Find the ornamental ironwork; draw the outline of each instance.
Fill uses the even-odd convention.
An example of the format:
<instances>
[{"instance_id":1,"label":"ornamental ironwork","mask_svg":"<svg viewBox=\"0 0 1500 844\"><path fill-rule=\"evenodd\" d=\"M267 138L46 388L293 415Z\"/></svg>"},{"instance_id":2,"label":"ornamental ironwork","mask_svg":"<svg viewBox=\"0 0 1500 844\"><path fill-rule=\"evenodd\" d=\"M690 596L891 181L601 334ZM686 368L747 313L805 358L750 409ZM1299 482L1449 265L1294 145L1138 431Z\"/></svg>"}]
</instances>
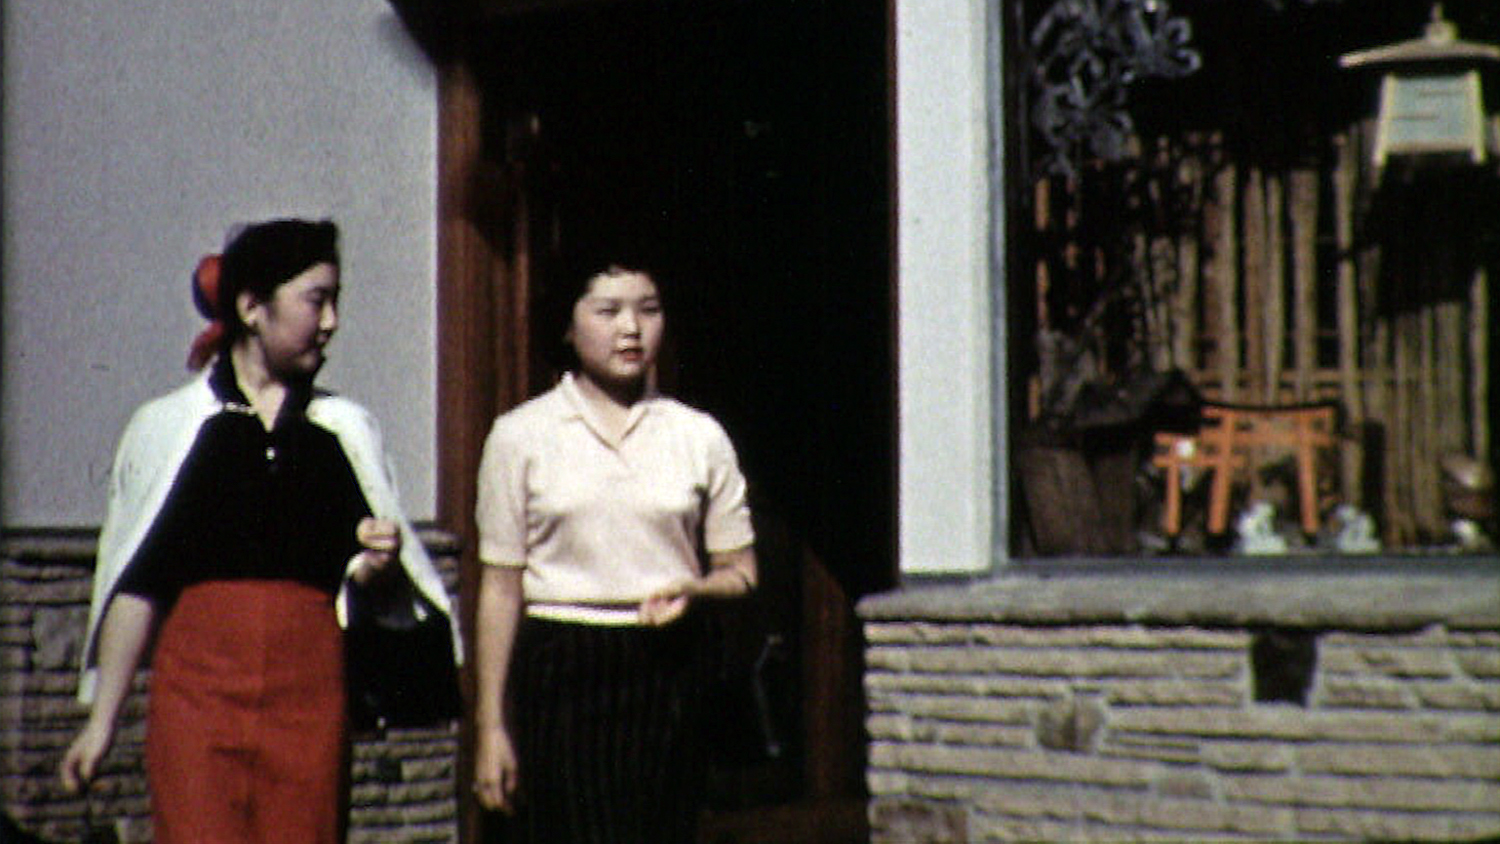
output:
<instances>
[{"instance_id":1,"label":"ornamental ironwork","mask_svg":"<svg viewBox=\"0 0 1500 844\"><path fill-rule=\"evenodd\" d=\"M1075 176L1083 159L1118 161L1128 156L1135 125L1128 110L1130 89L1145 79L1177 79L1193 74L1201 64L1200 54L1191 46L1192 27L1189 19L1173 16L1166 0L1054 0L1029 34L1031 107L1029 120L1043 144L1036 152L1035 178L1051 175Z\"/></svg>"}]
</instances>

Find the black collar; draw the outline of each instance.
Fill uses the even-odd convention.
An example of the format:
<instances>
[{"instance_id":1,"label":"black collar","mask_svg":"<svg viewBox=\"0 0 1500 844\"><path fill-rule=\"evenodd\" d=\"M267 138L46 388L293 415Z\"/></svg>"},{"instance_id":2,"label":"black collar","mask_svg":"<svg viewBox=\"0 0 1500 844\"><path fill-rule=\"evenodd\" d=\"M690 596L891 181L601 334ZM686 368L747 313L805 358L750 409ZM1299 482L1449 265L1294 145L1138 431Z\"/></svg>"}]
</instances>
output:
<instances>
[{"instance_id":1,"label":"black collar","mask_svg":"<svg viewBox=\"0 0 1500 844\"><path fill-rule=\"evenodd\" d=\"M218 400L231 407L250 409L251 405L239 384L231 355L226 352L216 356L208 377L209 386ZM313 395L311 379L286 382L288 394L280 410L274 427L280 427L283 422L302 417Z\"/></svg>"}]
</instances>

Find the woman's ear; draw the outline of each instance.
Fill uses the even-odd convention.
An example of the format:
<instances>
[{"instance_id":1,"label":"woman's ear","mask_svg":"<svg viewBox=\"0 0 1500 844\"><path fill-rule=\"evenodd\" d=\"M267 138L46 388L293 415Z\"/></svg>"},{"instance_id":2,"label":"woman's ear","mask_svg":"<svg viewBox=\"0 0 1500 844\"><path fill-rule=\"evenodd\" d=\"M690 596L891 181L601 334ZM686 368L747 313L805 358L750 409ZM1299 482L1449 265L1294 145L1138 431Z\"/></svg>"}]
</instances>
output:
<instances>
[{"instance_id":1,"label":"woman's ear","mask_svg":"<svg viewBox=\"0 0 1500 844\"><path fill-rule=\"evenodd\" d=\"M264 304L250 291L241 291L236 298L235 304L237 313L241 323L253 334L258 328L259 316Z\"/></svg>"}]
</instances>

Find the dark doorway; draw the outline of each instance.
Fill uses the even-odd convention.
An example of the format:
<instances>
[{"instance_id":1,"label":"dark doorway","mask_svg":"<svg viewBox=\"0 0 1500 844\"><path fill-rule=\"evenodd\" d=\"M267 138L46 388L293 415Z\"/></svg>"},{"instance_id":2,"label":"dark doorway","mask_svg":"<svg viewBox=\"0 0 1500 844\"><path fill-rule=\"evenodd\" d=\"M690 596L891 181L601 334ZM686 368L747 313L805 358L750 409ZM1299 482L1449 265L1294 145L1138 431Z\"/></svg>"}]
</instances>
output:
<instances>
[{"instance_id":1,"label":"dark doorway","mask_svg":"<svg viewBox=\"0 0 1500 844\"><path fill-rule=\"evenodd\" d=\"M863 708L854 600L895 583L895 494L893 300L891 281L886 7L840 0L576 4L517 13L483 13L470 52L479 126L468 214L493 254L493 326L495 355L525 356L510 402L549 388L555 376L545 350L558 339L537 304L581 254L609 253L646 264L664 276L670 346L660 377L665 391L716 416L730 433L752 487L764 584L757 599L724 612L720 688L723 729L714 739L719 758L712 779L710 841L852 841L863 836Z\"/></svg>"},{"instance_id":2,"label":"dark doorway","mask_svg":"<svg viewBox=\"0 0 1500 844\"><path fill-rule=\"evenodd\" d=\"M533 302L576 249L624 248L666 273L675 356L663 378L677 396L713 411L736 437L748 472L769 501L782 506L856 594L890 582L892 397L891 298L889 286L884 8L856 13L837 4L777 0L756 3L622 4L529 15L497 21L487 37L479 85L484 94L484 159L524 175L529 201ZM532 382L549 382L543 361L535 360Z\"/></svg>"}]
</instances>

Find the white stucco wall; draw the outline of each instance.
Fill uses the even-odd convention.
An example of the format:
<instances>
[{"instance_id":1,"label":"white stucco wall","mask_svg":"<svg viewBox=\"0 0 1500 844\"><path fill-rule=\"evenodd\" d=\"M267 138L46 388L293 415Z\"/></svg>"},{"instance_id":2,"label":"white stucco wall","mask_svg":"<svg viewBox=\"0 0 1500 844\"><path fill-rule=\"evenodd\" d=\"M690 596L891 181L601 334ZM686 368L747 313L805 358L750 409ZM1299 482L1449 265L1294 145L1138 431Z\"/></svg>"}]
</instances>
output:
<instances>
[{"instance_id":1,"label":"white stucco wall","mask_svg":"<svg viewBox=\"0 0 1500 844\"><path fill-rule=\"evenodd\" d=\"M342 321L322 383L363 402L380 417L411 516L424 519L435 511L435 77L383 0L312 3L158 0L148 3L102 3L85 0L3 3L3 238L0 268L0 524L9 527L97 525L103 513L103 486L116 438L134 405L183 381L186 344L202 325L189 302L188 274L202 253L218 250L231 223L284 215L332 217L342 226L345 263Z\"/></svg>"},{"instance_id":2,"label":"white stucco wall","mask_svg":"<svg viewBox=\"0 0 1500 844\"><path fill-rule=\"evenodd\" d=\"M900 424L900 568L904 574L972 573L990 568L994 517L991 342L989 118L986 81L987 20L984 0L898 0L896 7L899 382Z\"/></svg>"}]
</instances>

